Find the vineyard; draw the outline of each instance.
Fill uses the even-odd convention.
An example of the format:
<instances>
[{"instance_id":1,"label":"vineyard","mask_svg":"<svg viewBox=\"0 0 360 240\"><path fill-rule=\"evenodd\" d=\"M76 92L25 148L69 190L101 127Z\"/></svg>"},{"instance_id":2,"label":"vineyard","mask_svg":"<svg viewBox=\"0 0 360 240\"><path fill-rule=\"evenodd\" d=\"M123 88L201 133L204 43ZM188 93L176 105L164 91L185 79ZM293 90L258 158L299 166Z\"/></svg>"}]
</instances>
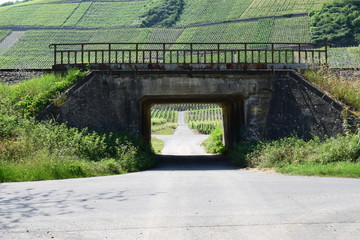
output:
<instances>
[{"instance_id":1,"label":"vineyard","mask_svg":"<svg viewBox=\"0 0 360 240\"><path fill-rule=\"evenodd\" d=\"M78 5L77 3L73 3L69 4L61 4L61 8L56 4L27 5L23 6L18 6L0 7L0 26L10 26L8 25L17 26L60 26L66 21L67 17L71 15Z\"/></svg>"},{"instance_id":2,"label":"vineyard","mask_svg":"<svg viewBox=\"0 0 360 240\"><path fill-rule=\"evenodd\" d=\"M287 18L273 19L273 18L247 22L229 23L196 27L186 28L182 35L178 38L177 42L311 42L311 37L309 33L309 17L294 17L292 18Z\"/></svg>"},{"instance_id":3,"label":"vineyard","mask_svg":"<svg viewBox=\"0 0 360 240\"><path fill-rule=\"evenodd\" d=\"M332 48L330 51L330 67L339 68L359 68L360 66L360 46L356 46L354 47L350 47Z\"/></svg>"},{"instance_id":4,"label":"vineyard","mask_svg":"<svg viewBox=\"0 0 360 240\"><path fill-rule=\"evenodd\" d=\"M2 41L10 32L11 34L11 30L0 30L0 41Z\"/></svg>"},{"instance_id":5,"label":"vineyard","mask_svg":"<svg viewBox=\"0 0 360 240\"><path fill-rule=\"evenodd\" d=\"M218 126L222 127L223 124L222 109L220 106L212 104L208 104L197 110L190 110L186 112L185 118L185 122L187 122L190 128L194 129L198 131L203 134L209 134L214 131Z\"/></svg>"},{"instance_id":6,"label":"vineyard","mask_svg":"<svg viewBox=\"0 0 360 240\"><path fill-rule=\"evenodd\" d=\"M159 135L172 135L177 127L177 115L178 115L177 111L173 110L172 106L170 105L155 105L151 110L151 130L152 134Z\"/></svg>"},{"instance_id":7,"label":"vineyard","mask_svg":"<svg viewBox=\"0 0 360 240\"><path fill-rule=\"evenodd\" d=\"M276 16L292 14L304 13L308 13L313 10L319 10L323 4L331 1L327 0L279 0L253 0L250 5L241 16L241 18L249 18L269 16Z\"/></svg>"},{"instance_id":8,"label":"vineyard","mask_svg":"<svg viewBox=\"0 0 360 240\"><path fill-rule=\"evenodd\" d=\"M0 68L51 68L53 61L53 52L49 49L48 45L55 42L60 43L64 43L73 42L78 43L101 42L105 39L110 42L147 42L151 40L163 38L166 41L175 41L179 34L181 34L182 30L172 29L129 28L122 28L124 29L110 30L83 30L79 31L75 30L38 30L28 31L11 47L3 52L0 56Z\"/></svg>"},{"instance_id":9,"label":"vineyard","mask_svg":"<svg viewBox=\"0 0 360 240\"><path fill-rule=\"evenodd\" d=\"M140 17L145 2L139 1L134 2L94 2L86 11L82 17L76 25L78 27L90 27L88 28L110 27L136 25L141 25Z\"/></svg>"},{"instance_id":10,"label":"vineyard","mask_svg":"<svg viewBox=\"0 0 360 240\"><path fill-rule=\"evenodd\" d=\"M177 26L184 26L197 23L210 22L221 21L233 19L238 19L250 4L253 0L227 0L223 1L205 0L185 0L185 8L180 20L177 24Z\"/></svg>"}]
</instances>

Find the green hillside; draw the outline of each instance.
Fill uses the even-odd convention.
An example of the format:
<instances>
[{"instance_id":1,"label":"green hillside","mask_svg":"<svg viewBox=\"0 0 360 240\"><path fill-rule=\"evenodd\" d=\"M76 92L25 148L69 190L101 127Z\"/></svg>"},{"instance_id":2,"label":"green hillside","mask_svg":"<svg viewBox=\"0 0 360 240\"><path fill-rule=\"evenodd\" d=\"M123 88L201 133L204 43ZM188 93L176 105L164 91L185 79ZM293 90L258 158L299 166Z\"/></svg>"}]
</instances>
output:
<instances>
[{"instance_id":1,"label":"green hillside","mask_svg":"<svg viewBox=\"0 0 360 240\"><path fill-rule=\"evenodd\" d=\"M185 4L179 15L179 19L169 28L142 28L141 25L149 12L162 4L166 0L68 0L34 0L0 8L0 68L50 68L52 64L52 52L47 46L52 43L82 42L86 43L93 42L247 42L312 42L312 37L309 25L311 19L308 15L311 11L320 9L324 4L333 0L190 0L184 0ZM358 45L348 48L332 49L330 53L332 66L343 66L356 67L359 63ZM14 42L2 50L1 40L12 30L21 30L27 32L19 38L6 39ZM172 18L172 16L165 15L161 19ZM341 59L346 57L346 61ZM158 10L157 14L162 11Z\"/></svg>"}]
</instances>

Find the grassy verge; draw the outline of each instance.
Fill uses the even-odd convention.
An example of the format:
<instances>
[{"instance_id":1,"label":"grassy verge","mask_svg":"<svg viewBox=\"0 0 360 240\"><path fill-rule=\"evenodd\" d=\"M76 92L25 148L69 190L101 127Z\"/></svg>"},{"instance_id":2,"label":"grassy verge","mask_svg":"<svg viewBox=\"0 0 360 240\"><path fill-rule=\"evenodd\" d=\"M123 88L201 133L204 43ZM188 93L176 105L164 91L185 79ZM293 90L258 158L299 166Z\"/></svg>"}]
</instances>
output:
<instances>
[{"instance_id":1,"label":"grassy verge","mask_svg":"<svg viewBox=\"0 0 360 240\"><path fill-rule=\"evenodd\" d=\"M139 136L127 133L102 133L92 132L85 129L70 128L63 124L59 124L49 121L41 122L34 120L33 116L62 91L73 84L85 74L75 70L71 70L65 76L49 74L21 83L12 85L0 84L0 182L57 179L115 174L137 171L151 167L156 164L155 156L150 146L145 143Z\"/></svg>"},{"instance_id":2,"label":"grassy verge","mask_svg":"<svg viewBox=\"0 0 360 240\"><path fill-rule=\"evenodd\" d=\"M178 124L176 123L166 123L164 124L158 125L154 125L152 126L152 130L151 134L156 135L173 135L176 130Z\"/></svg>"},{"instance_id":3,"label":"grassy verge","mask_svg":"<svg viewBox=\"0 0 360 240\"><path fill-rule=\"evenodd\" d=\"M164 142L162 140L152 137L151 140L151 144L153 148L155 153L160 153L164 147Z\"/></svg>"},{"instance_id":4,"label":"grassy verge","mask_svg":"<svg viewBox=\"0 0 360 240\"><path fill-rule=\"evenodd\" d=\"M323 140L317 138L307 141L293 137L286 138L275 141L264 142L253 144L239 144L229 153L229 157L232 163L242 167L274 168L278 171L284 173L300 175L334 176L337 177L360 177L360 133L349 133L344 136L340 135L335 138L331 138Z\"/></svg>"},{"instance_id":5,"label":"grassy verge","mask_svg":"<svg viewBox=\"0 0 360 240\"><path fill-rule=\"evenodd\" d=\"M337 99L338 99L348 105L352 109L356 111L360 111L360 75L355 73L356 72L349 71L345 74L338 71L326 69L322 69L318 70L307 70L304 75L312 82L319 87L324 90Z\"/></svg>"}]
</instances>

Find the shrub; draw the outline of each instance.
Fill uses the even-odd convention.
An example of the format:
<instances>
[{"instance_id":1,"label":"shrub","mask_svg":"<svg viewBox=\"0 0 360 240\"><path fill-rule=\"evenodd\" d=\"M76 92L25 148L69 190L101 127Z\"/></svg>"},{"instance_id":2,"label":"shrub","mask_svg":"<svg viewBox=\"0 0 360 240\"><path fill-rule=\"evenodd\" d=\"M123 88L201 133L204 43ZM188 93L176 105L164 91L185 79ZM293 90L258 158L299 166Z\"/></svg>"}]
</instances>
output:
<instances>
[{"instance_id":1,"label":"shrub","mask_svg":"<svg viewBox=\"0 0 360 240\"><path fill-rule=\"evenodd\" d=\"M226 150L224 145L223 144L223 131L221 126L217 126L214 131L212 131L208 139L204 141L204 143L203 144L207 152L211 153L220 154L225 154Z\"/></svg>"}]
</instances>

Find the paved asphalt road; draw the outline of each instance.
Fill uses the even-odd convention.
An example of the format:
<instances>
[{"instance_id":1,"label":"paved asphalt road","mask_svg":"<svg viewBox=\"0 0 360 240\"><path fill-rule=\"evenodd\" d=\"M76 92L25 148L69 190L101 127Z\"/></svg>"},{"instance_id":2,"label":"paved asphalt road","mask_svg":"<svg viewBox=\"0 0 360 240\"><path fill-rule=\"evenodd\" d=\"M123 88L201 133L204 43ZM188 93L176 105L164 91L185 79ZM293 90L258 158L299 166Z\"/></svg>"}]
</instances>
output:
<instances>
[{"instance_id":1,"label":"paved asphalt road","mask_svg":"<svg viewBox=\"0 0 360 240\"><path fill-rule=\"evenodd\" d=\"M81 179L0 184L0 239L126 239L271 239L283 240L294 239L333 239L356 240L360 239L360 180L310 177L299 177L260 173L234 169L216 158L217 157L197 157L195 161L188 160L181 164L179 159L170 158L172 162L166 162L166 156L159 168L148 171L115 176Z\"/></svg>"},{"instance_id":2,"label":"paved asphalt road","mask_svg":"<svg viewBox=\"0 0 360 240\"><path fill-rule=\"evenodd\" d=\"M231 168L220 156L171 156L161 155L159 167L150 171L115 176L81 179L0 184L0 239L28 240L35 239L72 239L76 240L121 239L187 240L198 239L209 240L213 239L260 240L264 239L279 240L330 240L334 239L353 240L360 240L360 180L310 177L297 177L253 172Z\"/></svg>"}]
</instances>

